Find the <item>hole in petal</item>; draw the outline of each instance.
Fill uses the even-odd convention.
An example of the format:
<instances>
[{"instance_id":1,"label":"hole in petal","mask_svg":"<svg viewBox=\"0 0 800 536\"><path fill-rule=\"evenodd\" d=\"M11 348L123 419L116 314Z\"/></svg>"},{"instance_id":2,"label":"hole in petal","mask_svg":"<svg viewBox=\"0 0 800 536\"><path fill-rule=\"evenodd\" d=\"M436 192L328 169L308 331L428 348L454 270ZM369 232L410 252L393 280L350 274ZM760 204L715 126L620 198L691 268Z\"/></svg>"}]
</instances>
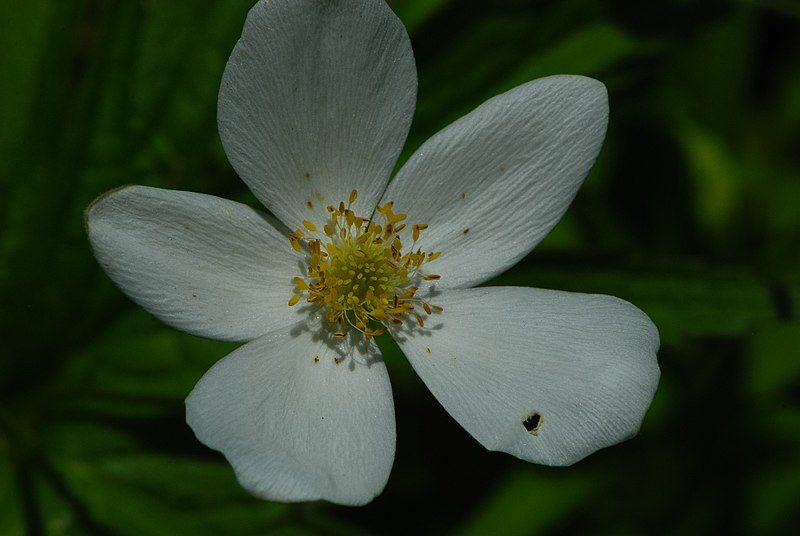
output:
<instances>
[{"instance_id":1,"label":"hole in petal","mask_svg":"<svg viewBox=\"0 0 800 536\"><path fill-rule=\"evenodd\" d=\"M537 412L534 412L524 420L522 423L528 433L535 436L538 435L540 429L543 422L543 416Z\"/></svg>"}]
</instances>

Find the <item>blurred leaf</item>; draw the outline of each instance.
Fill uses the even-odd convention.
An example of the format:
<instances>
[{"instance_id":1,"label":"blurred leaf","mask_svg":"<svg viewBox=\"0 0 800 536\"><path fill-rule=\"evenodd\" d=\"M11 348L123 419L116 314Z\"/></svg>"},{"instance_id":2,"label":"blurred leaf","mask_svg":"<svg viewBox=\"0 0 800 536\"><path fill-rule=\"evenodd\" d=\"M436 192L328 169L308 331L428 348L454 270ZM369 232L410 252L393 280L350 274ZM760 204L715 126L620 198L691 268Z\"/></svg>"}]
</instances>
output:
<instances>
[{"instance_id":1,"label":"blurred leaf","mask_svg":"<svg viewBox=\"0 0 800 536\"><path fill-rule=\"evenodd\" d=\"M749 118L738 111L746 109L752 65L753 49L753 18L748 10L740 10L682 42L665 67L661 84L668 97L667 101L674 105L671 112L679 116L691 118L724 137L722 142L733 143L740 141L740 132L737 128Z\"/></svg>"},{"instance_id":2,"label":"blurred leaf","mask_svg":"<svg viewBox=\"0 0 800 536\"><path fill-rule=\"evenodd\" d=\"M0 432L0 534L12 536L25 534L25 523L21 500L15 476L15 468L11 460L8 456L8 446L5 442L4 436Z\"/></svg>"},{"instance_id":3,"label":"blurred leaf","mask_svg":"<svg viewBox=\"0 0 800 536\"><path fill-rule=\"evenodd\" d=\"M63 495L53 487L52 482L39 473L34 476L33 489L39 514L39 519L42 534L50 536L63 536L82 535L87 533L87 529L94 529L97 527L84 525L86 519L79 519L74 509L74 505L69 504Z\"/></svg>"},{"instance_id":4,"label":"blurred leaf","mask_svg":"<svg viewBox=\"0 0 800 536\"><path fill-rule=\"evenodd\" d=\"M135 441L112 429L89 426L62 426L53 429L48 438L47 451L49 459L69 490L95 521L119 534L145 535L176 534L255 534L268 530L281 520L287 506L264 502L248 495L235 480L232 469L223 461L208 461L177 455L167 455L143 452L138 449Z\"/></svg>"},{"instance_id":5,"label":"blurred leaf","mask_svg":"<svg viewBox=\"0 0 800 536\"><path fill-rule=\"evenodd\" d=\"M796 61L790 70L787 71L785 84L784 82L779 89L780 94L777 100L777 107L780 111L773 120L779 125L785 129L796 129L800 128L800 62Z\"/></svg>"},{"instance_id":6,"label":"blurred leaf","mask_svg":"<svg viewBox=\"0 0 800 536\"><path fill-rule=\"evenodd\" d=\"M794 0L743 0L743 3L749 4L773 11L780 14L800 20L800 6Z\"/></svg>"},{"instance_id":7,"label":"blurred leaf","mask_svg":"<svg viewBox=\"0 0 800 536\"><path fill-rule=\"evenodd\" d=\"M750 339L749 346L749 370L745 376L751 395L757 398L785 396L787 389L793 386L800 386L800 324L769 324L759 328Z\"/></svg>"},{"instance_id":8,"label":"blurred leaf","mask_svg":"<svg viewBox=\"0 0 800 536\"><path fill-rule=\"evenodd\" d=\"M556 263L539 260L535 252L509 272L492 281L490 285L506 285L527 286L579 292L614 295L631 302L649 315L659 329L662 342L676 342L686 337L715 335L720 336L743 335L758 323L774 319L776 315L768 286L746 269L704 266L699 264L639 265L625 267L591 266L589 262L569 261Z\"/></svg>"},{"instance_id":9,"label":"blurred leaf","mask_svg":"<svg viewBox=\"0 0 800 536\"><path fill-rule=\"evenodd\" d=\"M411 33L418 27L425 23L440 10L451 2L451 0L389 0L390 5L397 15L402 21L409 33Z\"/></svg>"},{"instance_id":10,"label":"blurred leaf","mask_svg":"<svg viewBox=\"0 0 800 536\"><path fill-rule=\"evenodd\" d=\"M420 65L418 99L415 118L410 138L405 150L416 149L419 144L437 130L466 113L483 101L497 93L502 80L501 76L518 62L520 44L532 31L532 24L529 20L491 17L477 20L469 30L464 32L428 65Z\"/></svg>"},{"instance_id":11,"label":"blurred leaf","mask_svg":"<svg viewBox=\"0 0 800 536\"><path fill-rule=\"evenodd\" d=\"M131 2L58 2L51 0L45 9L33 10L27 25L46 36L43 45L30 50L42 50L15 73L37 89L36 100L9 136L24 141L14 152L7 172L14 179L0 201L6 209L0 229L0 296L5 303L0 320L13 336L8 338L9 353L17 360L16 375L31 383L48 374L61 357L60 350L81 345L123 300L93 262L82 225L82 212L91 200L108 188L136 182L176 187L190 183L197 189L212 191L232 173L221 153L216 127L216 94L227 55L238 37L244 17L252 2L245 0L208 5L200 0ZM1 381L20 384L1 368L6 364L0 359ZM38 366L20 366L32 362L35 355ZM37 336L30 336L31 326L36 326Z\"/></svg>"},{"instance_id":12,"label":"blurred leaf","mask_svg":"<svg viewBox=\"0 0 800 536\"><path fill-rule=\"evenodd\" d=\"M626 33L611 23L603 21L577 30L558 41L526 58L504 82L504 87L512 87L540 77L558 74L572 74L590 76L596 76L625 59L652 54L658 46L646 43Z\"/></svg>"},{"instance_id":13,"label":"blurred leaf","mask_svg":"<svg viewBox=\"0 0 800 536\"><path fill-rule=\"evenodd\" d=\"M140 416L174 412L208 368L235 348L234 344L200 339L165 326L145 312L137 309L122 317L85 349L70 358L53 387L63 398L62 411L83 410L87 412Z\"/></svg>"},{"instance_id":14,"label":"blurred leaf","mask_svg":"<svg viewBox=\"0 0 800 536\"><path fill-rule=\"evenodd\" d=\"M641 42L609 23L601 22L558 36L544 46L537 46L538 35L537 28L547 22L521 18L488 17L478 21L431 64L421 67L419 97L415 122L405 153L414 149L437 130L468 112L487 99L523 83L539 77L557 74L578 74L597 76L623 60L653 52L653 47Z\"/></svg>"},{"instance_id":15,"label":"blurred leaf","mask_svg":"<svg viewBox=\"0 0 800 536\"><path fill-rule=\"evenodd\" d=\"M579 507L596 484L588 475L573 476L562 473L546 475L543 470L530 470L513 474L498 484L489 497L456 533L465 536L469 535L502 534L508 536L518 536L533 535L554 527L561 522L573 511Z\"/></svg>"},{"instance_id":16,"label":"blurred leaf","mask_svg":"<svg viewBox=\"0 0 800 536\"><path fill-rule=\"evenodd\" d=\"M800 325L770 323L757 330L750 340L747 365L746 386L753 411L769 417L755 423L758 429L771 438L790 445L796 445L800 440L800 407L797 396L800 391Z\"/></svg>"},{"instance_id":17,"label":"blurred leaf","mask_svg":"<svg viewBox=\"0 0 800 536\"><path fill-rule=\"evenodd\" d=\"M798 151L797 142L800 135L800 62L795 61L786 76L786 82L778 90L779 96L753 117L752 123L747 130L747 143L744 149L744 166L743 175L746 181L746 199L743 232L751 242L758 245L757 255L761 270L783 283L795 284L800 283L800 220L796 199L800 198L800 163L797 158Z\"/></svg>"},{"instance_id":18,"label":"blurred leaf","mask_svg":"<svg viewBox=\"0 0 800 536\"><path fill-rule=\"evenodd\" d=\"M12 149L21 141L15 135L21 134L23 129L27 127L24 120L37 96L35 81L37 66L46 43L46 24L54 3L47 0L32 0L21 3L0 2L0 47L4 52L0 57L0 95L0 156L5 163L12 154ZM11 180L10 176L1 175L0 192L5 191L5 180ZM0 215L4 211L0 202Z\"/></svg>"},{"instance_id":19,"label":"blurred leaf","mask_svg":"<svg viewBox=\"0 0 800 536\"><path fill-rule=\"evenodd\" d=\"M669 128L683 153L683 161L692 183L692 196L694 215L709 249L718 252L734 247L741 242L744 224L741 216L745 202L744 149L746 126L751 117L740 111L746 109L752 67L753 31L752 17L745 9L733 14L680 44L663 71L659 90Z\"/></svg>"},{"instance_id":20,"label":"blurred leaf","mask_svg":"<svg viewBox=\"0 0 800 536\"><path fill-rule=\"evenodd\" d=\"M716 138L713 132L695 124L686 121L678 129L677 138L684 151L688 169L693 181L697 219L709 236L717 240L727 238L732 228L731 224L740 207L742 188L741 166L721 139Z\"/></svg>"},{"instance_id":21,"label":"blurred leaf","mask_svg":"<svg viewBox=\"0 0 800 536\"><path fill-rule=\"evenodd\" d=\"M756 243L756 252L748 252L764 274L784 284L800 284L800 233L800 213L797 209L796 199L800 199L800 167L782 161L774 154L766 153L760 148L753 148L747 156L746 169L746 203L742 214L737 214L737 219L741 219L740 231L751 243Z\"/></svg>"},{"instance_id":22,"label":"blurred leaf","mask_svg":"<svg viewBox=\"0 0 800 536\"><path fill-rule=\"evenodd\" d=\"M800 514L797 506L800 495L800 459L796 456L791 461L778 465L773 462L768 470L757 476L751 488L748 492L747 513L747 523L749 534L791 534L796 530L800 521Z\"/></svg>"}]
</instances>

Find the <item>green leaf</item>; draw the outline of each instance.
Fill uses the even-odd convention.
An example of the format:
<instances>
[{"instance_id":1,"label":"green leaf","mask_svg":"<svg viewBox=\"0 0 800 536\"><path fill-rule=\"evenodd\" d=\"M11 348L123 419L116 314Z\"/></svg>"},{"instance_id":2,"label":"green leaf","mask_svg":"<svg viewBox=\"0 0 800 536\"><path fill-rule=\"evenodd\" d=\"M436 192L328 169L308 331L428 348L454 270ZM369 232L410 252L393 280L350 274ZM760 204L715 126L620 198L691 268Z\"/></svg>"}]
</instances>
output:
<instances>
[{"instance_id":1,"label":"green leaf","mask_svg":"<svg viewBox=\"0 0 800 536\"><path fill-rule=\"evenodd\" d=\"M525 536L542 532L557 526L572 512L576 510L596 486L595 482L586 474L570 475L562 473L550 474L541 469L531 469L512 474L502 480L456 534L464 536L476 536L488 534L502 534L506 536Z\"/></svg>"},{"instance_id":2,"label":"green leaf","mask_svg":"<svg viewBox=\"0 0 800 536\"><path fill-rule=\"evenodd\" d=\"M636 264L625 267L592 266L590 261L566 260L556 262L539 259L535 251L531 256L509 272L492 281L489 285L504 285L527 286L579 292L614 295L631 302L649 315L659 329L663 342L677 342L687 337L698 336L733 336L747 334L756 324L777 318L768 286L747 269L730 267L713 267L690 262L655 265Z\"/></svg>"},{"instance_id":3,"label":"green leaf","mask_svg":"<svg viewBox=\"0 0 800 536\"><path fill-rule=\"evenodd\" d=\"M235 480L232 469L223 461L203 460L179 454L160 454L140 450L137 441L111 428L74 424L55 426L48 435L47 450L48 459L68 490L80 503L93 520L119 534L143 535L178 534L254 534L261 533L282 522L287 506L262 501L247 494Z\"/></svg>"},{"instance_id":4,"label":"green leaf","mask_svg":"<svg viewBox=\"0 0 800 536\"><path fill-rule=\"evenodd\" d=\"M746 106L753 67L752 60L755 43L753 16L749 10L742 10L704 28L690 38L683 40L673 52L662 72L661 88L668 96L671 112L682 117L690 117L724 137L723 142L735 143L740 132L739 127L749 118L740 110L747 110Z\"/></svg>"},{"instance_id":5,"label":"green leaf","mask_svg":"<svg viewBox=\"0 0 800 536\"><path fill-rule=\"evenodd\" d=\"M598 22L576 30L572 26L563 34L557 34L550 43L541 43L538 28L547 22L525 18L488 17L480 20L429 64L421 66L419 96L415 120L405 154L414 149L437 130L468 112L487 99L523 83L542 76L565 73L598 76L625 59L652 53L654 46L642 43L610 23ZM550 16L555 20L560 20L557 12Z\"/></svg>"},{"instance_id":6,"label":"green leaf","mask_svg":"<svg viewBox=\"0 0 800 536\"><path fill-rule=\"evenodd\" d=\"M688 169L693 181L694 198L697 221L704 227L704 232L710 237L718 241L723 239L731 240L730 232L738 228L733 221L739 212L743 187L740 163L733 155L722 139L718 138L713 132L689 121L684 121L680 127L675 127L678 131L676 136L683 149Z\"/></svg>"},{"instance_id":7,"label":"green leaf","mask_svg":"<svg viewBox=\"0 0 800 536\"><path fill-rule=\"evenodd\" d=\"M520 64L504 81L503 86L512 87L540 77L558 74L576 74L588 76L598 76L623 60L653 54L661 46L642 42L611 23L602 21L574 31L549 47L544 47L523 60Z\"/></svg>"},{"instance_id":8,"label":"green leaf","mask_svg":"<svg viewBox=\"0 0 800 536\"><path fill-rule=\"evenodd\" d=\"M388 2L396 14L402 21L409 33L413 33L413 31L433 17L436 13L449 4L453 0L397 0Z\"/></svg>"},{"instance_id":9,"label":"green leaf","mask_svg":"<svg viewBox=\"0 0 800 536\"><path fill-rule=\"evenodd\" d=\"M38 511L38 517L42 534L50 536L76 536L86 534L88 528L85 524L86 520L81 520L74 509L75 504L70 504L61 491L54 488L53 482L40 472L32 474L33 484L33 490Z\"/></svg>"},{"instance_id":10,"label":"green leaf","mask_svg":"<svg viewBox=\"0 0 800 536\"><path fill-rule=\"evenodd\" d=\"M800 458L796 456L792 459L784 463L772 462L767 470L756 476L747 494L747 519L748 532L752 534L789 534L796 530L800 516L798 516L797 501L800 496Z\"/></svg>"},{"instance_id":11,"label":"green leaf","mask_svg":"<svg viewBox=\"0 0 800 536\"><path fill-rule=\"evenodd\" d=\"M750 339L747 355L746 386L752 411L770 417L754 421L753 426L766 437L774 438L784 444L795 445L800 439L800 408L796 400L796 390L800 384L800 324L795 323L787 324L770 323L758 328Z\"/></svg>"},{"instance_id":12,"label":"green leaf","mask_svg":"<svg viewBox=\"0 0 800 536\"><path fill-rule=\"evenodd\" d=\"M48 0L31 0L21 3L3 2L0 6L0 50L5 51L0 57L0 73L4 73L0 80L0 117L4 118L0 132L0 156L5 164L11 156L13 150L20 142L19 136L28 128L24 118L30 111L36 95L35 91L37 70L47 40L46 24L56 3ZM0 188L6 185L0 184Z\"/></svg>"},{"instance_id":13,"label":"green leaf","mask_svg":"<svg viewBox=\"0 0 800 536\"><path fill-rule=\"evenodd\" d=\"M220 185L242 187L233 176L219 145L215 119L217 87L227 56L239 34L250 1L242 0L213 4L195 0L185 2L34 2L42 8L24 8L10 20L22 24L7 35L30 29L31 35L20 40L27 48L11 70L20 77L23 88L3 86L3 91L27 95L26 86L36 87L36 102L26 107L12 98L16 120L2 133L17 142L3 174L13 178L0 196L0 298L5 305L0 312L0 321L14 336L36 324L37 337L8 337L9 354L24 363L37 362L36 368L14 367L17 379L6 372L5 354L0 362L2 382L18 383L18 377L47 376L64 355L59 350L73 348L94 335L95 328L125 303L93 261L83 228L81 215L90 201L105 190L131 182L212 191Z\"/></svg>"},{"instance_id":14,"label":"green leaf","mask_svg":"<svg viewBox=\"0 0 800 536\"><path fill-rule=\"evenodd\" d=\"M0 534L12 536L25 534L26 528L20 495L15 476L15 468L9 455L8 446L4 437L0 431Z\"/></svg>"},{"instance_id":15,"label":"green leaf","mask_svg":"<svg viewBox=\"0 0 800 536\"><path fill-rule=\"evenodd\" d=\"M787 395L786 390L800 383L800 324L785 324L771 323L758 328L749 340L748 363L748 370L745 376L751 396L758 399L781 397Z\"/></svg>"},{"instance_id":16,"label":"green leaf","mask_svg":"<svg viewBox=\"0 0 800 536\"><path fill-rule=\"evenodd\" d=\"M183 333L162 324L142 310L135 310L122 317L85 349L71 356L52 387L64 402L59 408L66 412L84 411L94 413L130 416L151 416L179 411L183 401L205 371L235 348L234 344L206 340Z\"/></svg>"}]
</instances>

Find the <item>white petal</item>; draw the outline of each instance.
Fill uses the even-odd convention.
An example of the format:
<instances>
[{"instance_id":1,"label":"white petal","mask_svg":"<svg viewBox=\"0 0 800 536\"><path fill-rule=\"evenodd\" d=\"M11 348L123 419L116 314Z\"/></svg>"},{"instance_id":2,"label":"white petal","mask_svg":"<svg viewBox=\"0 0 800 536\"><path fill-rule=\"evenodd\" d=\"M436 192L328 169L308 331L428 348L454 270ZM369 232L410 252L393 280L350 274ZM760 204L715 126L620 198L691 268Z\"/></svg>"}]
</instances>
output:
<instances>
[{"instance_id":1,"label":"white petal","mask_svg":"<svg viewBox=\"0 0 800 536\"><path fill-rule=\"evenodd\" d=\"M224 454L232 465L241 484L254 494L267 499L292 502L320 499L347 505L365 504L381 492L389 476L395 453L395 430L393 400L387 372L374 342L352 349L352 355L340 354L334 345L320 338L316 332L281 330L248 343L219 362L205 374L187 399L187 421L201 442Z\"/></svg>"},{"instance_id":2,"label":"white petal","mask_svg":"<svg viewBox=\"0 0 800 536\"><path fill-rule=\"evenodd\" d=\"M563 215L597 156L605 135L608 111L605 87L600 82L580 76L553 76L533 81L489 100L427 141L403 167L384 195L383 202L394 200L396 212L407 212L409 222L430 224L417 244L425 251L443 251L443 256L430 265L430 271L442 275L438 288L461 288L475 285L500 273L518 261L540 242Z\"/></svg>"},{"instance_id":3,"label":"white petal","mask_svg":"<svg viewBox=\"0 0 800 536\"><path fill-rule=\"evenodd\" d=\"M132 186L109 192L94 202L86 211L87 232L99 264L125 293L144 308L171 326L197 335L224 340L250 340L278 327L292 325L301 319L298 312L289 308L287 303L293 292L291 278L298 273L298 255L294 254L286 238L266 215L239 203L203 194L138 186Z\"/></svg>"},{"instance_id":4,"label":"white petal","mask_svg":"<svg viewBox=\"0 0 800 536\"><path fill-rule=\"evenodd\" d=\"M445 307L441 315L429 318L424 332L418 330L395 335L415 370L447 411L487 449L506 452L525 460L550 465L569 465L597 450L630 437L636 433L657 387L659 373L656 356L659 343L657 330L645 314L627 302L613 297L511 287L493 287L443 291L434 301ZM542 420L536 436L528 432L523 422L536 413Z\"/></svg>"},{"instance_id":5,"label":"white petal","mask_svg":"<svg viewBox=\"0 0 800 536\"><path fill-rule=\"evenodd\" d=\"M325 213L316 209L320 194L324 199L322 206L347 200L352 188L360 192L354 211L369 215L383 191L410 126L416 100L416 70L408 36L402 24L383 0L271 0L258 2L250 11L241 37L228 62L221 85L218 114L221 141L234 168L260 200L293 230L305 219L319 222ZM306 206L307 200L316 206L313 211Z\"/></svg>"}]
</instances>

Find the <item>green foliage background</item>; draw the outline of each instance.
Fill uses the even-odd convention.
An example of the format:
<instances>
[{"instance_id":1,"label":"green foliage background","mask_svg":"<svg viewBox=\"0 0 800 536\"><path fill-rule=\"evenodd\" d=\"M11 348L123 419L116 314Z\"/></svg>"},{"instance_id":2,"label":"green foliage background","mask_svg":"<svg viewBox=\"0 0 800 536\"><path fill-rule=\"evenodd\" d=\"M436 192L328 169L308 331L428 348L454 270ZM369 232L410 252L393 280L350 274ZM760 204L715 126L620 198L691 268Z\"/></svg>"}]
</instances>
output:
<instances>
[{"instance_id":1,"label":"green foliage background","mask_svg":"<svg viewBox=\"0 0 800 536\"><path fill-rule=\"evenodd\" d=\"M221 73L252 0L0 0L0 451L0 534L366 534L377 533L486 534L796 533L800 524L800 43L800 4L788 0L692 1L661 2L398 0L390 3L409 28L420 73L418 111L403 158L434 132L491 96L532 78L555 73L585 74L605 81L610 93L611 123L601 158L563 221L535 252L495 283L615 294L640 306L660 328L662 383L639 437L562 470L533 466L501 454L484 452L436 403L391 341L382 341L395 390L399 443L393 474L384 493L369 506L355 510L322 503L283 505L254 500L239 488L221 456L201 446L183 422L183 399L206 369L234 347L195 338L163 326L123 297L93 261L82 227L82 210L101 192L130 182L197 191L252 202L222 153L215 123L215 102Z\"/></svg>"}]
</instances>

